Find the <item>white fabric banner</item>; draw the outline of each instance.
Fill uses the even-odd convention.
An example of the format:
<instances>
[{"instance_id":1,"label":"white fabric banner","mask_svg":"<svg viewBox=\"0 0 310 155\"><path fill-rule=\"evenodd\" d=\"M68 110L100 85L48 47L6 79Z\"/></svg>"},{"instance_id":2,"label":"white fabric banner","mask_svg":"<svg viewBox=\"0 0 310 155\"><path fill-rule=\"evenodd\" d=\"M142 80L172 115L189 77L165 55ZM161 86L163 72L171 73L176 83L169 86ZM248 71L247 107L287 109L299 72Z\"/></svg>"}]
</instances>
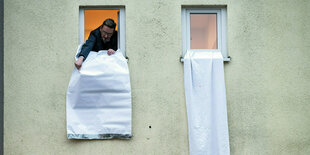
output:
<instances>
[{"instance_id":1,"label":"white fabric banner","mask_svg":"<svg viewBox=\"0 0 310 155\"><path fill-rule=\"evenodd\" d=\"M226 97L224 77L223 57L220 52L216 52L188 51L187 52L184 58L184 72L185 90L188 124L189 143L190 155L230 155L228 127L227 120Z\"/></svg>"},{"instance_id":2,"label":"white fabric banner","mask_svg":"<svg viewBox=\"0 0 310 155\"><path fill-rule=\"evenodd\" d=\"M67 119L67 135L68 139L110 139L114 138L127 139L131 138L131 91L129 73L126 59L123 57L122 53L117 51L116 53L110 56L107 55L107 51L100 51L98 52L90 52L87 58L84 62L80 70L74 68L67 91L66 105Z\"/></svg>"}]
</instances>

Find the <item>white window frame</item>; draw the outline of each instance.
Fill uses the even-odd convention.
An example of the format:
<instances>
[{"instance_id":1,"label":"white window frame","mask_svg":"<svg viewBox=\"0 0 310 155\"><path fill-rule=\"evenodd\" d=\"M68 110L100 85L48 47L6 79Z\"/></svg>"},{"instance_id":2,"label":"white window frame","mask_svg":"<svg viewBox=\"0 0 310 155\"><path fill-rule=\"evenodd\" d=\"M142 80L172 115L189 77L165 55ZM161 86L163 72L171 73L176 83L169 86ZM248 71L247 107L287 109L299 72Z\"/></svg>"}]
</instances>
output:
<instances>
[{"instance_id":1,"label":"white window frame","mask_svg":"<svg viewBox=\"0 0 310 155\"><path fill-rule=\"evenodd\" d=\"M117 27L118 25L118 51L122 52L123 56L126 57L125 48L126 50L125 43L125 8L123 7L89 7L85 6L87 7L80 7L79 12L79 42L80 44L84 44L84 11L87 10L119 10L118 22Z\"/></svg>"},{"instance_id":2,"label":"white window frame","mask_svg":"<svg viewBox=\"0 0 310 155\"><path fill-rule=\"evenodd\" d=\"M227 13L226 8L182 8L182 50L182 59L188 50L195 51L217 51L222 53L224 61L230 61L230 57L228 56L227 47ZM216 14L217 16L217 49L191 49L190 46L190 15L191 13L204 14Z\"/></svg>"}]
</instances>

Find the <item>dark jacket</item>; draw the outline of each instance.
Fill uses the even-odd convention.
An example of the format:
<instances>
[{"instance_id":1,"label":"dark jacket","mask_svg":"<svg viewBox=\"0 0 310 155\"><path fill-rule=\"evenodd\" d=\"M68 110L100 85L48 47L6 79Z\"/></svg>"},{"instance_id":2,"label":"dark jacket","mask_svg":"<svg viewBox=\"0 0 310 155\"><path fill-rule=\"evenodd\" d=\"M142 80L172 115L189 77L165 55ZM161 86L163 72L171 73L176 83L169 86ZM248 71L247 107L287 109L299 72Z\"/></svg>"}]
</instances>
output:
<instances>
[{"instance_id":1,"label":"dark jacket","mask_svg":"<svg viewBox=\"0 0 310 155\"><path fill-rule=\"evenodd\" d=\"M118 46L117 45L117 31L115 31L111 37L109 42L105 43L103 43L103 41L101 37L100 31L100 27L96 28L98 29L93 30L90 34L88 39L84 45L83 45L80 53L79 56L83 56L85 60L90 52L91 51L95 51L97 52L101 50L105 50L112 49L116 51Z\"/></svg>"}]
</instances>

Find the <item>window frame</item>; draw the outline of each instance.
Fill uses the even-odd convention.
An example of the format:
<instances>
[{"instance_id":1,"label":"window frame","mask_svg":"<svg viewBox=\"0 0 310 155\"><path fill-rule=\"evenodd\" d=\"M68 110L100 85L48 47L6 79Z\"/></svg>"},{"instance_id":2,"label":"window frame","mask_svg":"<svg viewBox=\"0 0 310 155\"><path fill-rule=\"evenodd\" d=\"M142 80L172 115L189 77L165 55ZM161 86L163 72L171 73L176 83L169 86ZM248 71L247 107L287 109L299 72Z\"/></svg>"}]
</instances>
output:
<instances>
[{"instance_id":1,"label":"window frame","mask_svg":"<svg viewBox=\"0 0 310 155\"><path fill-rule=\"evenodd\" d=\"M182 59L188 50L193 51L214 51L221 52L223 56L224 61L230 61L230 57L228 56L227 47L227 13L226 8L182 8ZM190 14L216 14L217 16L217 49L191 49L190 46Z\"/></svg>"},{"instance_id":2,"label":"window frame","mask_svg":"<svg viewBox=\"0 0 310 155\"><path fill-rule=\"evenodd\" d=\"M123 56L126 57L126 52L125 54L126 49L125 42L125 8L123 7L96 7L88 6L84 6L79 8L79 42L80 44L84 44L84 22L85 24L84 17L84 11L87 10L119 10L118 21L117 28L118 26L118 51L122 52Z\"/></svg>"}]
</instances>

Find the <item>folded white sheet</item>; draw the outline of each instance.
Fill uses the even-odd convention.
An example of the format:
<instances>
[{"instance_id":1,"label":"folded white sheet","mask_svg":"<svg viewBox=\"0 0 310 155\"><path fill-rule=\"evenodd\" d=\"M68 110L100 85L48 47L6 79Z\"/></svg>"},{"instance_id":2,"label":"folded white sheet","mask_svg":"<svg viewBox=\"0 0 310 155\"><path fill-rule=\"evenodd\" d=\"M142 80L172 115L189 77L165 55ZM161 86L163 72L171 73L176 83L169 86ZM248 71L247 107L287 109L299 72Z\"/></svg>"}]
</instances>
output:
<instances>
[{"instance_id":1,"label":"folded white sheet","mask_svg":"<svg viewBox=\"0 0 310 155\"><path fill-rule=\"evenodd\" d=\"M67 119L67 135L68 139L110 139L114 138L127 139L131 138L131 91L129 73L126 59L123 56L121 52L116 52L114 55L108 56L106 51L100 51L98 52L91 52L83 64L80 70L74 68L67 91L66 105Z\"/></svg>"}]
</instances>

